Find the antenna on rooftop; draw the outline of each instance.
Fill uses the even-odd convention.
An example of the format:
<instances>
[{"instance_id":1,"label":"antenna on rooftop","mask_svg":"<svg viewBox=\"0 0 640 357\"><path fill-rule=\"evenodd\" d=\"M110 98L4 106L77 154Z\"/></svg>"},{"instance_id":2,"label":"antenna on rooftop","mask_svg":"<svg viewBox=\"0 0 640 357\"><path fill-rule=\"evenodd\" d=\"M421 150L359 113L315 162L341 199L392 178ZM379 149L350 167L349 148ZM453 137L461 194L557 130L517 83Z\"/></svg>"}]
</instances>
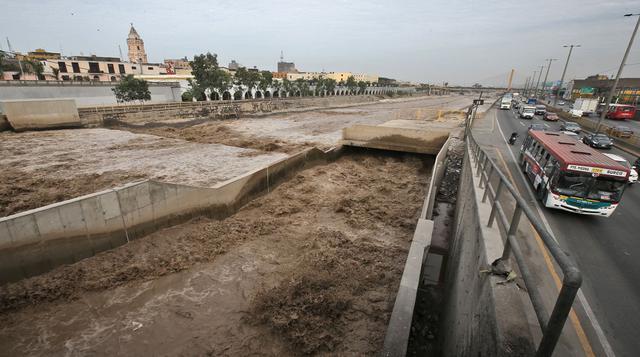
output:
<instances>
[{"instance_id":1,"label":"antenna on rooftop","mask_svg":"<svg viewBox=\"0 0 640 357\"><path fill-rule=\"evenodd\" d=\"M284 60L283 54L283 50L281 50L281 54L280 59L282 63Z\"/></svg>"},{"instance_id":2,"label":"antenna on rooftop","mask_svg":"<svg viewBox=\"0 0 640 357\"><path fill-rule=\"evenodd\" d=\"M121 61L123 60L123 56L122 51L120 44L118 44L118 45L120 60Z\"/></svg>"}]
</instances>

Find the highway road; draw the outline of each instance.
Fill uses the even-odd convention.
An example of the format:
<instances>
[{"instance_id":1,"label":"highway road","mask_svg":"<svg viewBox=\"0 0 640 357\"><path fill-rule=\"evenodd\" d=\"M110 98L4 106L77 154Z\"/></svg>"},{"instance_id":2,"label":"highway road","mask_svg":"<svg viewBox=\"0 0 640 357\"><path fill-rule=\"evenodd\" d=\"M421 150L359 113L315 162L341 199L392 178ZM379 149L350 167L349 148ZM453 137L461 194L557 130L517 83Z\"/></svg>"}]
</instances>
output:
<instances>
[{"instance_id":1,"label":"highway road","mask_svg":"<svg viewBox=\"0 0 640 357\"><path fill-rule=\"evenodd\" d=\"M626 126L630 128L635 134L640 134L640 121L634 120L613 120L604 118L603 121L603 125L612 126ZM571 108L572 102L566 101L564 105L556 105L557 110L561 110L567 112L569 112ZM584 118L597 124L599 117L595 114L588 117ZM543 102L546 103L546 101Z\"/></svg>"},{"instance_id":2,"label":"highway road","mask_svg":"<svg viewBox=\"0 0 640 357\"><path fill-rule=\"evenodd\" d=\"M553 209L541 208L558 242L575 260L583 273L582 291L602 330L615 355L620 356L637 356L640 350L640 188L640 184L627 186L619 206L612 216L608 218L580 215ZM497 121L504 134L508 136L513 132L518 132L520 136L517 144L508 148L518 157L520 145L531 123L542 123L550 130L559 130L560 122L545 122L538 116L532 120L519 119L512 110L497 110ZM514 164L509 166L520 187L526 184ZM614 148L610 152L624 157L631 161L636 159L630 155ZM528 196L528 191L521 189L522 194Z\"/></svg>"}]
</instances>

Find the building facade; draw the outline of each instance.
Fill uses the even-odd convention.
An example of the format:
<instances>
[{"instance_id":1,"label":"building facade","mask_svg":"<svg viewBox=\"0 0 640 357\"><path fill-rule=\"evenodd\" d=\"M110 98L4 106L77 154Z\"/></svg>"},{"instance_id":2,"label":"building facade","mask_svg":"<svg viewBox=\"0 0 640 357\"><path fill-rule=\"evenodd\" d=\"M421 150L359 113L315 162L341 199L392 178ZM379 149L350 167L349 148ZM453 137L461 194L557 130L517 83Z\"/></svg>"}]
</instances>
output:
<instances>
[{"instance_id":1,"label":"building facade","mask_svg":"<svg viewBox=\"0 0 640 357\"><path fill-rule=\"evenodd\" d=\"M299 71L295 68L295 63L293 62L286 62L282 60L277 63L277 72L291 73L295 73Z\"/></svg>"},{"instance_id":2,"label":"building facade","mask_svg":"<svg viewBox=\"0 0 640 357\"><path fill-rule=\"evenodd\" d=\"M127 39L128 51L129 62L134 63L147 63L148 61L146 52L144 46L144 42L131 23L129 34Z\"/></svg>"},{"instance_id":3,"label":"building facade","mask_svg":"<svg viewBox=\"0 0 640 357\"><path fill-rule=\"evenodd\" d=\"M115 57L83 56L73 56L67 58L44 61L45 72L45 76L51 79L63 80L90 81L118 81L123 77L127 75L159 75L166 74L166 68L161 64L136 63L122 62L119 58Z\"/></svg>"},{"instance_id":4,"label":"building facade","mask_svg":"<svg viewBox=\"0 0 640 357\"><path fill-rule=\"evenodd\" d=\"M571 81L567 86L564 97L573 100L577 98L598 98L604 100L613 86L614 79L608 79L606 76L594 75L581 80L580 79ZM612 101L613 103L628 104L633 104L637 105L640 101L640 78L620 78L619 82L616 88Z\"/></svg>"}]
</instances>

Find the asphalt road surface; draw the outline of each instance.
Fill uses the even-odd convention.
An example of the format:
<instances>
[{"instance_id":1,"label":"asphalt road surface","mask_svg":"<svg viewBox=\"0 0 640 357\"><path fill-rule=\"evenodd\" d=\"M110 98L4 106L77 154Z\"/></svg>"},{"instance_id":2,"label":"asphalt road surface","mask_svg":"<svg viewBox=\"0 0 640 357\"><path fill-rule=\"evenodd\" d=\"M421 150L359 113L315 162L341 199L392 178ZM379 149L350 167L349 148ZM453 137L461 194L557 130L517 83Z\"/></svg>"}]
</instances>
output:
<instances>
[{"instance_id":1,"label":"asphalt road surface","mask_svg":"<svg viewBox=\"0 0 640 357\"><path fill-rule=\"evenodd\" d=\"M560 210L541 208L558 242L576 261L583 274L582 290L614 353L618 356L637 356L640 350L640 184L627 186L620 204L611 217L607 218L574 214ZM509 148L518 157L520 145L531 123L541 123L550 130L559 130L561 122L544 122L539 115L532 120L519 119L512 110L497 110L497 120L504 134L508 136L514 131L520 134L517 144ZM632 163L635 158L619 149L614 148L607 151L624 157ZM513 176L521 182L525 179L515 171ZM520 182L519 186L530 183Z\"/></svg>"}]
</instances>

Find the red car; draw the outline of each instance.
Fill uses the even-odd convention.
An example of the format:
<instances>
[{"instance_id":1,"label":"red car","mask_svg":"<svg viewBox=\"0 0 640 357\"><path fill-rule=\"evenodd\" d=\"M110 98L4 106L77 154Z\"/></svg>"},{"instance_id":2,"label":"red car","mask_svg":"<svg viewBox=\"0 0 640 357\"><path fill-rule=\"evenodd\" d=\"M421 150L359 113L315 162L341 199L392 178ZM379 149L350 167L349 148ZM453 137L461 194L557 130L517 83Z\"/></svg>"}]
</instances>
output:
<instances>
[{"instance_id":1,"label":"red car","mask_svg":"<svg viewBox=\"0 0 640 357\"><path fill-rule=\"evenodd\" d=\"M605 118L616 120L633 119L636 113L636 107L632 105L625 105L611 104Z\"/></svg>"},{"instance_id":2,"label":"red car","mask_svg":"<svg viewBox=\"0 0 640 357\"><path fill-rule=\"evenodd\" d=\"M550 112L546 112L543 117L544 120L551 121L558 121L559 119L558 115L556 113Z\"/></svg>"}]
</instances>

